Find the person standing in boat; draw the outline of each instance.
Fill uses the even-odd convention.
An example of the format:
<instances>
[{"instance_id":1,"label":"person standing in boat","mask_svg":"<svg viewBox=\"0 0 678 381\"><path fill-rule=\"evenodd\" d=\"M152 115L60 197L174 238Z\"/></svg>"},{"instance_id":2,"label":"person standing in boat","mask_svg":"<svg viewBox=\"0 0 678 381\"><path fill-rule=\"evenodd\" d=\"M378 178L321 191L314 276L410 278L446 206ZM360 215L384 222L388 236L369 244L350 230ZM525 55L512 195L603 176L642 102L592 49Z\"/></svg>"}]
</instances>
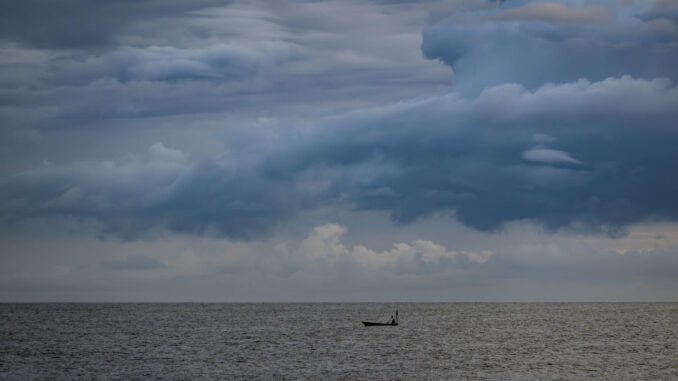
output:
<instances>
[{"instance_id":1,"label":"person standing in boat","mask_svg":"<svg viewBox=\"0 0 678 381\"><path fill-rule=\"evenodd\" d=\"M392 314L391 319L391 324L395 324L396 322L396 320Z\"/></svg>"}]
</instances>

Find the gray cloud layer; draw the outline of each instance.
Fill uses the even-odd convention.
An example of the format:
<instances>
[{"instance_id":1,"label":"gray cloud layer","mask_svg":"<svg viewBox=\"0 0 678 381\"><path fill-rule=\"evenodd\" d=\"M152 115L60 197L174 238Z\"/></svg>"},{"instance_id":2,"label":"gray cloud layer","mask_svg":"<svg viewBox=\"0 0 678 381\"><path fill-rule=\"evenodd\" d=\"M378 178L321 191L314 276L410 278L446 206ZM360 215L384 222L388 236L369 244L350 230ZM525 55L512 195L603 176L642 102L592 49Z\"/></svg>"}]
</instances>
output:
<instances>
[{"instance_id":1,"label":"gray cloud layer","mask_svg":"<svg viewBox=\"0 0 678 381\"><path fill-rule=\"evenodd\" d=\"M283 174L313 167L348 168L348 177L337 181L355 200L360 208L390 210L396 220L406 222L436 210L453 209L463 222L482 229L492 228L514 219L535 219L555 228L580 220L593 227L608 224L618 226L654 215L674 219L678 217L674 195L678 184L671 174L678 162L678 156L673 148L678 136L675 126L678 90L664 80L646 81L624 77L596 83L585 81L544 87L532 93L517 85L504 85L487 89L477 99L469 100L452 95L395 106L385 111L348 117L310 140L309 144L270 160L271 172ZM541 161L525 160L524 153L535 152L533 138L540 133L553 137L552 147L560 151L542 149ZM544 157L545 153L559 153L560 160ZM360 172L357 168L371 168Z\"/></svg>"},{"instance_id":2,"label":"gray cloud layer","mask_svg":"<svg viewBox=\"0 0 678 381\"><path fill-rule=\"evenodd\" d=\"M155 44L176 34L142 36L141 15L132 8L116 7L121 24L107 24L83 41L62 34L49 35L8 23L2 33L5 40L52 51L22 49L10 44L6 48L31 57L4 65L21 79L5 77L1 95L6 107L0 111L7 137L28 125L42 133L87 121L87 128L96 128L99 121L220 111L236 113L269 106L281 113L300 113L309 126L287 125L282 129L234 127L225 133L232 144L223 155L196 156L155 143L145 155L131 155L116 161L85 160L77 163L45 165L3 177L0 181L0 220L5 228L31 220L69 217L98 223L108 235L136 239L155 229L194 234L216 234L240 240L266 236L278 224L304 211L328 205L388 212L396 222L407 223L435 212L453 213L461 222L481 230L494 229L509 221L529 219L553 229L568 227L619 235L624 225L652 218L678 220L677 131L678 105L675 7L620 6L604 1L592 14L574 6L514 3L513 8L468 15L465 22L444 23L424 29L421 51L405 52L369 41L352 49L335 34L348 23L320 25L312 18L323 11L352 12L334 3L306 4L298 15L282 6L204 9L209 4L148 3L148 9L162 8L154 23L191 11L201 29L189 29L193 44ZM429 59L440 59L454 70L455 92L392 103L391 94L439 79L428 75L419 61L421 52ZM211 25L221 12L227 19L256 22L262 35L251 36ZM334 92L332 111L316 115L312 107L297 107ZM45 28L53 29L72 6L65 2ZM334 113L336 104L348 102L361 111ZM406 3L398 10L430 21ZM398 30L389 20L374 16L385 27ZM286 23L271 22L270 14L282 15ZM379 103L367 96L387 92ZM24 67L23 61L37 61L36 67ZM16 4L8 15L23 12ZM368 9L381 9L379 4L367 4ZM402 40L412 42L404 29ZM339 49L329 53L323 44ZM86 50L65 53L63 49Z\"/></svg>"},{"instance_id":3,"label":"gray cloud layer","mask_svg":"<svg viewBox=\"0 0 678 381\"><path fill-rule=\"evenodd\" d=\"M229 2L212 0L182 1L146 0L141 2L69 0L55 2L47 0L27 0L25 1L8 1L0 4L0 34L3 38L42 48L64 48L69 49L92 48L104 48L116 43L116 37L130 25L147 19L170 19L184 16L188 12L219 5L223 6ZM198 33L198 30L189 30L188 33Z\"/></svg>"},{"instance_id":4,"label":"gray cloud layer","mask_svg":"<svg viewBox=\"0 0 678 381\"><path fill-rule=\"evenodd\" d=\"M455 69L457 90L477 94L485 87L505 83L520 83L529 88L535 88L547 82L561 83L575 81L581 78L597 81L610 77L630 76L649 79L666 76L675 82L678 78L678 51L675 46L678 35L678 27L670 18L674 8L651 8L650 2L646 3L647 10L640 10L633 7L621 7L615 2L604 2L600 5L585 7L567 6L578 2L551 3L535 2L521 5L526 2L508 2L518 6L507 9L500 9L482 17L470 14L463 21L426 28L421 49L426 57L441 60Z\"/></svg>"},{"instance_id":5,"label":"gray cloud layer","mask_svg":"<svg viewBox=\"0 0 678 381\"><path fill-rule=\"evenodd\" d=\"M532 93L517 85L504 85L486 89L477 99L469 100L454 94L395 105L380 111L355 113L333 120L309 132L280 137L279 144L265 147L251 163L237 149L229 154L192 163L183 153L157 144L151 147L147 160L129 158L118 163L88 163L65 167L48 165L2 180L2 194L5 222L29 217L68 216L99 220L112 233L129 237L157 226L188 233L215 232L236 238L251 238L267 232L271 226L301 210L329 203L343 203L361 209L389 211L394 219L402 223L442 210L454 211L462 222L480 229L491 229L511 220L531 219L555 228L581 223L585 228L617 230L624 225L651 217L678 219L678 205L675 200L678 181L673 174L678 162L676 121L678 117L678 89L665 80L646 81L626 77L595 83L585 81L544 87ZM535 140L550 140L545 146L535 146Z\"/></svg>"}]
</instances>

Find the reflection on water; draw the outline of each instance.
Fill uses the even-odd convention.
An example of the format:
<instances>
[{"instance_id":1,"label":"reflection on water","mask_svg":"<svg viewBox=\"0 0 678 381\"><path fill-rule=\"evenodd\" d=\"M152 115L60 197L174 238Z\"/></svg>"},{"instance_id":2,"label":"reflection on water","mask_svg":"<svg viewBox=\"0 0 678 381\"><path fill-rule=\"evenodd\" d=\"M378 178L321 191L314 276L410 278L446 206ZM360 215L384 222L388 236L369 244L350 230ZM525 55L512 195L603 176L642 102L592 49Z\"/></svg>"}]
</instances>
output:
<instances>
[{"instance_id":1,"label":"reflection on water","mask_svg":"<svg viewBox=\"0 0 678 381\"><path fill-rule=\"evenodd\" d=\"M350 379L547 379L554 378L577 379L588 377L618 379L678 379L678 303L425 303L390 304L359 303L355 304L0 304L0 379L56 378L99 379ZM396 327L363 327L361 320L387 320L398 308L400 325Z\"/></svg>"}]
</instances>

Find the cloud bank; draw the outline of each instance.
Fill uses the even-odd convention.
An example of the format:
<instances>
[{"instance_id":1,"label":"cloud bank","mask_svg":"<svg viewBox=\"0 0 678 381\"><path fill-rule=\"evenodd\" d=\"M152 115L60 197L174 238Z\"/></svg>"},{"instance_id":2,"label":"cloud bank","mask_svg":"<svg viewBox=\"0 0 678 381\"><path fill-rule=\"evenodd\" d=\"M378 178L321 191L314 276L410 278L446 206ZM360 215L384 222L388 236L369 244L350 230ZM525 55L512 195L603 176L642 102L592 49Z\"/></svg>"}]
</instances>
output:
<instances>
[{"instance_id":1,"label":"cloud bank","mask_svg":"<svg viewBox=\"0 0 678 381\"><path fill-rule=\"evenodd\" d=\"M179 232L204 234L210 232L240 239L263 237L277 223L302 211L333 203L360 210L388 211L395 221L406 223L435 212L447 211L469 226L484 230L497 228L506 222L525 219L536 221L554 229L578 223L594 231L612 230L649 218L678 219L678 204L675 200L678 179L673 175L678 159L674 144L678 139L674 121L678 119L678 89L667 80L644 80L624 77L592 83L585 80L559 85L547 85L533 92L518 85L502 85L489 88L473 100L454 94L400 103L378 111L358 112L327 121L308 132L279 137L280 144L262 147L251 161L235 147L232 152L192 162L186 154L158 143L152 146L145 160L131 156L112 162L47 165L3 179L0 187L4 225L26 218L73 216L84 220L93 219L104 226L106 232L130 239L156 227ZM550 137L548 145L534 146L535 137Z\"/></svg>"},{"instance_id":2,"label":"cloud bank","mask_svg":"<svg viewBox=\"0 0 678 381\"><path fill-rule=\"evenodd\" d=\"M117 242L110 240L87 239L83 241L47 240L40 237L21 242L3 240L0 245L5 254L21 250L21 255L5 257L0 273L0 299L9 300L49 300L166 301L322 301L330 300L373 301L377 300L410 301L596 301L673 300L678 270L675 225L638 225L631 227L628 236L612 240L594 236L542 235L531 224L513 224L507 234L482 234L460 226L446 226L447 232L465 232L441 240L424 238L416 223L407 226L391 239L382 237L377 245L350 238L356 231L338 223L314 226L298 239L261 243L234 243L224 239L170 237L166 240ZM405 240L400 236L404 230L414 234Z\"/></svg>"},{"instance_id":3,"label":"cloud bank","mask_svg":"<svg viewBox=\"0 0 678 381\"><path fill-rule=\"evenodd\" d=\"M283 222L321 207L384 212L403 225L440 212L478 230L493 231L512 221L530 220L553 230L575 227L583 231L621 234L625 225L653 219L678 220L676 153L678 111L676 6L650 2L622 4L606 0L582 7L578 2L506 2L494 9L487 1L450 3L444 12L440 2L430 2L426 12L409 3L360 2L349 6L334 2L273 4L149 3L143 6L106 5L121 23L105 23L87 39L73 39L68 33L86 33L87 24L51 36L29 27L39 21L55 26L85 4L78 2L59 3L55 13L23 24L3 23L3 50L13 53L1 63L12 75L2 76L2 133L6 138L5 157L21 157L15 147L62 134L106 130L107 136L134 136L129 121L146 133L162 117L175 144L159 139L148 142L142 152L29 166L19 161L0 180L0 225L7 230L34 220L72 219L98 225L103 235L135 240L157 230L251 240L268 236ZM205 139L223 141L220 154L203 154L199 148L183 149L175 131L191 131L172 117L211 114L219 132ZM421 95L422 88L441 81L427 69L443 68L455 88ZM352 28L361 33L374 29L391 32L378 41L356 41ZM24 12L22 6L9 2L4 18ZM180 22L184 31L160 28L170 20ZM226 113L234 118L220 126L219 117ZM328 17L328 11L359 17ZM52 147L52 151L67 156L67 149ZM414 21L424 25L423 32L415 31ZM91 144L106 147L106 138ZM150 11L159 13L144 22Z\"/></svg>"}]
</instances>

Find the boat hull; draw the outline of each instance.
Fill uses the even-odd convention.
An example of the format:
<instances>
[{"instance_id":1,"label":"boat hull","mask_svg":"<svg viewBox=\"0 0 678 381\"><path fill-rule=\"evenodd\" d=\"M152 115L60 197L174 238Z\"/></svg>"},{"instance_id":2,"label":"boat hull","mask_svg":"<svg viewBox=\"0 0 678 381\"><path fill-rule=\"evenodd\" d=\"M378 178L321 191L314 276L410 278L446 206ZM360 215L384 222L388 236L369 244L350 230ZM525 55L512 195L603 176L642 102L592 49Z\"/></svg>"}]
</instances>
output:
<instances>
[{"instance_id":1,"label":"boat hull","mask_svg":"<svg viewBox=\"0 0 678 381\"><path fill-rule=\"evenodd\" d=\"M396 323L389 323L373 322L363 321L364 326L396 326L398 325L397 321Z\"/></svg>"}]
</instances>

